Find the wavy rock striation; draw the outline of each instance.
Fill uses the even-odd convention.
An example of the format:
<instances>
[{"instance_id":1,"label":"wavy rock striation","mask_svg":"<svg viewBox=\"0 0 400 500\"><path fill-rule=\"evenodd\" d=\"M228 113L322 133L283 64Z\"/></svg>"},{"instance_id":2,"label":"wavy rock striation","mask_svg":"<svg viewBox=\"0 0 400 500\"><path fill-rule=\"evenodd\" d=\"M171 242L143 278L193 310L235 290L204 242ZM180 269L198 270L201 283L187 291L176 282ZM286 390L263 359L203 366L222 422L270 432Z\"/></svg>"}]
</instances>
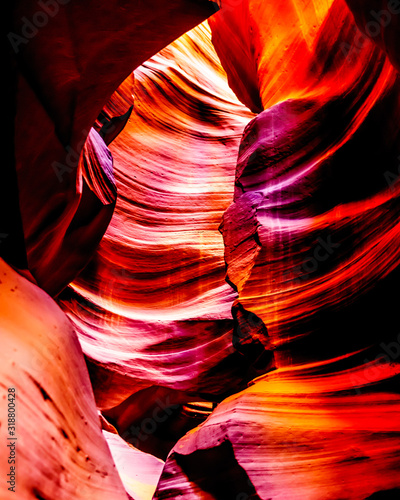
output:
<instances>
[{"instance_id":1,"label":"wavy rock striation","mask_svg":"<svg viewBox=\"0 0 400 500\"><path fill-rule=\"evenodd\" d=\"M216 3L204 1L78 3L51 3L54 10L40 29L23 25L41 18L35 3L22 0L4 9L8 28L6 117L16 128L7 135L3 184L12 196L11 214L0 230L0 252L37 287L0 260L1 386L16 388L18 419L18 499L124 498L251 499L297 500L399 498L400 398L400 343L396 289L399 278L399 91L397 43L400 3L395 1L294 0L288 4L249 0L226 0L210 22L191 29L216 10ZM1 498L11 496L3 481L0 485ZM56 297L66 315L41 288ZM8 467L1 453L0 471Z\"/></svg>"},{"instance_id":2,"label":"wavy rock striation","mask_svg":"<svg viewBox=\"0 0 400 500\"><path fill-rule=\"evenodd\" d=\"M245 329L246 318L234 319L231 310L236 294L224 280L225 270L223 241L218 229L223 212L231 201L238 144L244 127L253 116L236 98L229 88L210 40L210 32L205 24L182 37L135 71L124 83L113 97L105 111L111 115L120 114L133 103L134 109L125 129L110 147L115 161L115 176L119 194L116 208L108 230L90 264L62 297L62 303L76 327L89 362L97 401L101 408L110 408L137 391L155 385L186 392L193 397L220 397L244 386L246 382L270 369L271 355L256 360L270 348L266 330L262 342ZM240 328L236 343L251 342L257 347L246 355L232 347L232 335Z\"/></svg>"},{"instance_id":3,"label":"wavy rock striation","mask_svg":"<svg viewBox=\"0 0 400 500\"><path fill-rule=\"evenodd\" d=\"M297 1L288 6L249 1L239 3L237 9L223 9L210 21L216 50L238 97L258 114L246 127L239 150L233 201L224 214L221 229L224 239L228 281L239 295L234 304L259 317L268 330L278 369L254 381L248 389L223 401L205 422L177 442L169 456L156 491L155 498L200 498L327 499L398 498L400 485L398 452L400 441L398 419L392 418L399 409L400 350L395 288L399 274L398 182L396 174L399 152L398 128L393 126L399 115L397 73L383 52L365 37L359 48L360 34L344 1L318 3Z\"/></svg>"},{"instance_id":4,"label":"wavy rock striation","mask_svg":"<svg viewBox=\"0 0 400 500\"><path fill-rule=\"evenodd\" d=\"M83 5L75 2L35 2L28 0L19 0L7 8L5 23L7 30L6 69L11 120L16 126L7 146L10 159L5 189L14 189L19 201L19 207L15 207L9 216L15 221L11 225L5 217L1 220L8 237L1 249L8 254L21 254L15 263L20 269L28 269L41 287L52 295L59 293L86 265L105 231L112 215L115 199L100 199L80 175L80 156L86 139L105 103L116 89L135 68L173 40L205 19L216 10L216 4L207 0L176 0L166 3L156 0L149 3L112 1L102 4L91 0ZM105 181L109 176L108 159L104 166L100 155L96 161L94 177Z\"/></svg>"}]
</instances>

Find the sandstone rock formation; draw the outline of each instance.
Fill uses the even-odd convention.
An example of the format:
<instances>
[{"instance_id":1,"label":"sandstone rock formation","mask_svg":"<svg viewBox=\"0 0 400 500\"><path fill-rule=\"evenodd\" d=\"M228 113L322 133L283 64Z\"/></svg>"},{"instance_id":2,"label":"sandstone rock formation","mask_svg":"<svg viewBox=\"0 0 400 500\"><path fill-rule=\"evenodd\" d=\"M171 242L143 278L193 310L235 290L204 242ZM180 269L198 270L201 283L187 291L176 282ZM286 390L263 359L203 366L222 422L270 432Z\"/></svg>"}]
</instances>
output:
<instances>
[{"instance_id":1,"label":"sandstone rock formation","mask_svg":"<svg viewBox=\"0 0 400 500\"><path fill-rule=\"evenodd\" d=\"M397 47L400 1L294 0L290 3L249 0L186 0L109 3L19 0L5 8L6 132L0 236L1 409L0 414L1 477L10 472L6 402L8 388L16 390L16 494L0 481L0 499L114 499L321 500L400 498L400 336L398 332L399 226L399 61Z\"/></svg>"}]
</instances>

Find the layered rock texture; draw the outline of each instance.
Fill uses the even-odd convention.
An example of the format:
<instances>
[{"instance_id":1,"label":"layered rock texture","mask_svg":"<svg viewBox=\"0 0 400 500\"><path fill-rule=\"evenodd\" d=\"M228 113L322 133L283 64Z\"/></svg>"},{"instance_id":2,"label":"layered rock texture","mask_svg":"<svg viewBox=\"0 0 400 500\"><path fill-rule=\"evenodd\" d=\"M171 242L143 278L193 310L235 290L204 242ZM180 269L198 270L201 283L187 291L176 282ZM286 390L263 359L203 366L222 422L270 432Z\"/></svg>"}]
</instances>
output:
<instances>
[{"instance_id":1,"label":"layered rock texture","mask_svg":"<svg viewBox=\"0 0 400 500\"><path fill-rule=\"evenodd\" d=\"M400 344L397 284L399 279L400 105L398 42L400 3L395 1L294 0L288 3L253 0L145 2L35 2L21 0L5 9L6 116L7 126L0 237L1 425L0 499L111 499L322 500L400 498ZM10 469L8 441L12 441L7 413L7 390L15 393L16 491L6 482Z\"/></svg>"}]
</instances>

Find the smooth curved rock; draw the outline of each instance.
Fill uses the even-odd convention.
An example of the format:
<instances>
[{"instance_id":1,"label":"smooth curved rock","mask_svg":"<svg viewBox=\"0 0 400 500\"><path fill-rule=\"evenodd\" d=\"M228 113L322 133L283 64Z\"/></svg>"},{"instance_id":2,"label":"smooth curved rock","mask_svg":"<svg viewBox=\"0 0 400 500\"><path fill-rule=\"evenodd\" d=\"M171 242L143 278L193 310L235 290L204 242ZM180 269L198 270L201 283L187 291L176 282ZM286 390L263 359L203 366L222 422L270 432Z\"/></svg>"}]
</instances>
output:
<instances>
[{"instance_id":1,"label":"smooth curved rock","mask_svg":"<svg viewBox=\"0 0 400 500\"><path fill-rule=\"evenodd\" d=\"M113 457L115 464L128 495L135 500L151 500L155 491L160 476L164 465L164 462L149 454L144 453L127 444L118 434L104 430L102 430Z\"/></svg>"},{"instance_id":2,"label":"smooth curved rock","mask_svg":"<svg viewBox=\"0 0 400 500\"><path fill-rule=\"evenodd\" d=\"M27 278L55 296L70 321L40 289L0 263L2 352L1 385L16 385L19 404L19 498L153 498L315 500L397 498L400 489L399 362L398 305L399 257L399 95L397 31L397 1L294 0L290 3L226 0L214 18L176 40L150 59L154 53L216 9L210 1L176 1L166 4L155 2L66 3L14 58L9 44L5 56L7 121L17 126L6 138L4 180L12 198L10 221L0 227L0 249ZM25 19L38 19L37 4L21 1L4 7L6 24L17 33ZM370 15L377 24L376 36L371 32ZM106 441L121 476L119 480ZM1 471L8 469L2 454ZM90 382L80 345L87 360Z\"/></svg>"},{"instance_id":3,"label":"smooth curved rock","mask_svg":"<svg viewBox=\"0 0 400 500\"><path fill-rule=\"evenodd\" d=\"M327 374L323 373L335 371L335 366L320 364L279 370L257 381L246 390L222 402L204 424L189 433L176 444L168 458L154 498L161 499L181 497L187 499L211 498L220 500L227 498L240 500L251 499L295 500L346 499L362 500L378 492L391 491L394 499L400 486L398 472L400 465L398 453L400 438L400 421L394 417L400 409L400 398L398 394L383 392L373 394L355 393L363 387L354 384L354 376L368 373L368 366ZM398 374L400 370L382 366L376 379Z\"/></svg>"},{"instance_id":4,"label":"smooth curved rock","mask_svg":"<svg viewBox=\"0 0 400 500\"><path fill-rule=\"evenodd\" d=\"M1 398L2 406L0 415L1 443L4 448L1 453L0 469L2 480L0 484L0 495L3 500L15 498L22 500L45 499L90 499L125 500L126 495L102 433L88 374L81 348L76 335L65 315L47 294L18 274L1 260L0 265L0 323L1 339L0 362ZM9 388L15 390L15 404L16 426L14 430L15 442L10 437L6 409ZM12 485L5 482L10 471L9 454L5 452L7 443L15 445L16 486L14 492L8 489Z\"/></svg>"},{"instance_id":5,"label":"smooth curved rock","mask_svg":"<svg viewBox=\"0 0 400 500\"><path fill-rule=\"evenodd\" d=\"M400 112L397 97L399 90L396 72L378 49L364 47L359 63L355 65L336 50L341 39L347 40L348 32L343 30L340 38L331 40L321 55L330 69L307 90L308 97L286 99L262 112L246 126L239 152L233 203L225 213L221 227L226 247L227 280L239 292L238 301L244 308L260 317L266 326L281 364L327 359L375 344L378 354L380 341L393 338L397 331L397 310L392 285L398 278L398 253L394 244L398 237L398 184L388 181L388 174L397 169L399 131L391 126ZM316 38L319 46L332 30L340 2L334 2ZM321 67L317 51L308 71ZM350 15L345 5L340 17L348 24ZM260 72L260 84L268 77ZM336 87L328 86L336 79Z\"/></svg>"},{"instance_id":6,"label":"smooth curved rock","mask_svg":"<svg viewBox=\"0 0 400 500\"><path fill-rule=\"evenodd\" d=\"M9 174L5 180L18 196L19 206L13 205L10 224L2 216L0 233L8 234L7 244L2 248L9 255L13 244L15 254L21 254L16 265L31 271L38 284L52 295L59 293L86 265L105 231L113 211L113 203L106 203L81 193L82 180L79 174L79 158L86 139L104 105L123 80L139 65L173 40L205 19L216 11L216 4L207 0L176 0L167 3L157 0L146 2L113 1L101 4L90 0L83 5L75 2L34 2L30 0L19 0L8 7L5 19L7 38L5 74L9 75L10 98L5 104L10 107L11 122L16 124L9 145ZM21 249L23 238L26 248ZM74 252L74 259L68 258Z\"/></svg>"},{"instance_id":7,"label":"smooth curved rock","mask_svg":"<svg viewBox=\"0 0 400 500\"><path fill-rule=\"evenodd\" d=\"M264 361L264 370L255 367L256 360L269 345L253 353L241 354L232 345L235 323L231 310L236 294L224 280L225 268L223 241L218 229L223 212L232 200L234 176L239 140L245 126L253 115L239 102L230 89L211 43L209 27L202 25L179 39L135 71L135 77L128 78L113 97L106 110L109 114L119 114L133 102L134 109L126 128L110 146L115 160L115 174L119 197L109 228L90 265L59 299L76 327L89 362L97 402L103 409L117 405L133 393L154 385L186 392L188 399L201 396L220 400L223 396L245 387L248 381L271 368L269 362Z\"/></svg>"}]
</instances>

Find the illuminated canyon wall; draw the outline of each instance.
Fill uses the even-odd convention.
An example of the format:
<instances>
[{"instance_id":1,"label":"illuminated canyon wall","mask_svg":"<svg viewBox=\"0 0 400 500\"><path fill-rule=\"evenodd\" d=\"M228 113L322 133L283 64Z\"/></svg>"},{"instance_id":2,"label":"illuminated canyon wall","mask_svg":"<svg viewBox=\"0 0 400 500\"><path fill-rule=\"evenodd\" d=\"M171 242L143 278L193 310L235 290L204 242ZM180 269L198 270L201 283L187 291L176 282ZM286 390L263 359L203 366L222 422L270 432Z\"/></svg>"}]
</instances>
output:
<instances>
[{"instance_id":1,"label":"illuminated canyon wall","mask_svg":"<svg viewBox=\"0 0 400 500\"><path fill-rule=\"evenodd\" d=\"M6 67L5 134L0 237L0 385L0 499L81 499L352 500L400 498L400 330L398 296L400 244L400 132L399 42L400 1L294 0L288 3L253 0L204 0L80 2L73 0L18 1L5 8L4 62Z\"/></svg>"}]
</instances>

